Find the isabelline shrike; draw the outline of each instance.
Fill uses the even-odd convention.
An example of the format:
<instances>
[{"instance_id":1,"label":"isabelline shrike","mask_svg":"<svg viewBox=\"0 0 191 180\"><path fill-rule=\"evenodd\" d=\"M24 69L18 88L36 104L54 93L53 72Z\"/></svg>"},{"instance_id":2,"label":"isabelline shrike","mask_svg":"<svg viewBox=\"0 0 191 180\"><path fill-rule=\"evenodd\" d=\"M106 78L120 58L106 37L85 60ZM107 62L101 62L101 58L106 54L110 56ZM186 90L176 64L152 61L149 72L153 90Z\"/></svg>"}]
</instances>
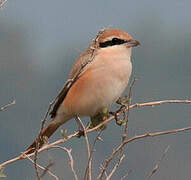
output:
<instances>
[{"instance_id":1,"label":"isabelline shrike","mask_svg":"<svg viewBox=\"0 0 191 180\"><path fill-rule=\"evenodd\" d=\"M45 137L49 138L57 129L59 127L69 120L77 116L81 117L88 116L92 118L94 117L104 109L109 108L111 104L115 102L120 96L126 88L132 71L131 54L132 47L139 45L139 42L135 40L127 33L121 30L117 29L105 29L100 31L95 39L91 42L89 46L79 57L74 64L69 75L68 81L66 83L63 89L58 96L55 104L51 113L50 114L52 119L49 123L41 132L41 137ZM28 153L33 152L36 146L36 140L28 149ZM39 148L44 144L43 140L39 140Z\"/></svg>"}]
</instances>

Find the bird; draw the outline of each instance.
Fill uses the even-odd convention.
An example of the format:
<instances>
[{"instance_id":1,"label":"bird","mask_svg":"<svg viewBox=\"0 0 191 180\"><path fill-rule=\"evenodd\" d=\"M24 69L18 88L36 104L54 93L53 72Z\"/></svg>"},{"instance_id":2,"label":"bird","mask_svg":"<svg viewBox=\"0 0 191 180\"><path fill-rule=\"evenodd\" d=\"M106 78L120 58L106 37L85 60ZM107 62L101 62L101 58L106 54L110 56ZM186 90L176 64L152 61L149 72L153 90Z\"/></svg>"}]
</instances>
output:
<instances>
[{"instance_id":1,"label":"bird","mask_svg":"<svg viewBox=\"0 0 191 180\"><path fill-rule=\"evenodd\" d=\"M40 139L36 140L29 146L27 150L27 154L34 152L37 146L38 141L38 148L42 147L44 143L43 136L47 139L62 125L68 121L76 117L89 117L94 120L100 113L108 109L121 95L127 87L132 70L131 56L132 48L133 47L140 45L139 41L135 40L126 32L120 29L115 29L109 28L100 30L97 35L92 41L88 47L79 57L75 62L70 72L68 79L65 84L64 87L57 97L51 112L50 111L51 120L46 127L42 129Z\"/></svg>"}]
</instances>

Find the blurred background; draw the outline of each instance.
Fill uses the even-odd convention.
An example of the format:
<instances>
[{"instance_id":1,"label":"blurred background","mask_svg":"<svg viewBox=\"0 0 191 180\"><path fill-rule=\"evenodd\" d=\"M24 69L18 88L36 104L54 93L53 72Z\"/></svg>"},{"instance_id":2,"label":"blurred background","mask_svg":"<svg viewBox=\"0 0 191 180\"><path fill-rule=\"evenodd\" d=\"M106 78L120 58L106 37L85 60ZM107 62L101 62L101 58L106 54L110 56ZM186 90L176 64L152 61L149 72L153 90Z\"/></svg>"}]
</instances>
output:
<instances>
[{"instance_id":1,"label":"blurred background","mask_svg":"<svg viewBox=\"0 0 191 180\"><path fill-rule=\"evenodd\" d=\"M54 1L50 0L32 1L20 0L8 1L0 11L0 107L15 99L17 104L0 113L0 162L5 161L20 154L32 142L39 132L41 121L51 101L63 86L74 60L88 45L100 29L109 27L123 29L132 35L135 39L140 41L142 45L133 50L133 76L138 78L133 91L133 102L139 103L143 102L170 99L191 99L191 23L190 0L165 0L155 1L151 0L133 1L126 0L94 1L58 0ZM179 180L184 179L190 179L191 163L191 132L185 132L174 135L162 136L137 141L132 143L125 149L126 157L120 168L112 178L117 180L131 169L132 173L127 178L132 180L143 179L151 172L155 164L161 157L165 149L169 144L170 148L158 171L152 178L156 180L167 179ZM179 104L169 104L155 107L140 108L131 110L130 115L128 137L145 133L185 127L191 125L191 105ZM122 127L117 126L113 120L102 134L103 142L98 142L96 148L93 161L93 176L96 178L100 170L100 165L111 152L114 147L120 143L122 131ZM51 170L61 179L73 179L67 154L60 150L51 150L40 155L39 163L46 166L50 161L55 163ZM4 172L9 180L31 180L36 179L34 167L29 160L17 162L6 167ZM75 164L78 175L82 179L87 160L87 153L84 138L76 139L62 145L68 148L72 148ZM61 128L68 129L68 133L74 132L77 128L75 121L71 121ZM50 141L51 142L61 137L61 133L58 131ZM92 144L96 132L89 135ZM48 180L53 178L47 175L43 178ZM85 124L89 121L84 119Z\"/></svg>"}]
</instances>

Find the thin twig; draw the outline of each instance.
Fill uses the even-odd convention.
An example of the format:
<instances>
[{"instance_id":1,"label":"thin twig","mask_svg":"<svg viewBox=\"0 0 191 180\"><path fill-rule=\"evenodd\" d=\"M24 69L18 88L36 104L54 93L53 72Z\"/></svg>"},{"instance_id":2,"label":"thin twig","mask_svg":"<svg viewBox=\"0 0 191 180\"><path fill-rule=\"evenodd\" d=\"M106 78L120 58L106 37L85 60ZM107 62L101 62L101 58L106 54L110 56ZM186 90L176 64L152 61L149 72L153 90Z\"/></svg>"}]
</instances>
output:
<instances>
[{"instance_id":1,"label":"thin twig","mask_svg":"<svg viewBox=\"0 0 191 180\"><path fill-rule=\"evenodd\" d=\"M56 145L58 146L54 146L54 148L59 148L63 150L68 153L69 159L70 159L70 163L69 163L74 176L75 180L78 180L78 177L76 172L74 168L74 161L71 153L72 149L68 149L64 147L60 146Z\"/></svg>"},{"instance_id":2,"label":"thin twig","mask_svg":"<svg viewBox=\"0 0 191 180\"><path fill-rule=\"evenodd\" d=\"M120 180L125 180L127 177L132 171L133 170L129 170Z\"/></svg>"},{"instance_id":3,"label":"thin twig","mask_svg":"<svg viewBox=\"0 0 191 180\"><path fill-rule=\"evenodd\" d=\"M42 166L38 164L36 165L41 169L45 171L51 176L55 178L57 180L58 180L60 179L47 168L45 168ZM28 159L34 164L34 162L29 156L25 154L25 157Z\"/></svg>"},{"instance_id":4,"label":"thin twig","mask_svg":"<svg viewBox=\"0 0 191 180\"><path fill-rule=\"evenodd\" d=\"M40 177L43 178L45 174L49 171L50 167L51 167L55 164L52 162L50 162L45 168L43 172Z\"/></svg>"},{"instance_id":5,"label":"thin twig","mask_svg":"<svg viewBox=\"0 0 191 180\"><path fill-rule=\"evenodd\" d=\"M106 178L108 177L107 172L105 170L104 174ZM103 165L101 163L100 165L100 169L103 169ZM97 177L97 179L98 179L98 178Z\"/></svg>"},{"instance_id":6,"label":"thin twig","mask_svg":"<svg viewBox=\"0 0 191 180\"><path fill-rule=\"evenodd\" d=\"M76 117L81 126L82 126L86 142L88 154L88 159L89 163L88 164L88 168L87 179L90 180L92 179L91 172L91 161L90 154L91 156L90 150L90 146L87 134L87 131L84 125L79 117ZM86 172L85 175L84 180L86 180Z\"/></svg>"},{"instance_id":7,"label":"thin twig","mask_svg":"<svg viewBox=\"0 0 191 180\"><path fill-rule=\"evenodd\" d=\"M191 100L163 100L161 101L157 101L142 103L137 103L129 106L129 109L139 108L140 107L154 107L158 105L165 104L191 104ZM95 127L86 131L89 132L87 133L95 131L105 124L106 124L112 120L115 119L115 116L112 116L106 120ZM126 108L122 108L116 115L117 116L119 116L124 112L128 110L128 107L124 107Z\"/></svg>"},{"instance_id":8,"label":"thin twig","mask_svg":"<svg viewBox=\"0 0 191 180\"><path fill-rule=\"evenodd\" d=\"M122 136L121 140L121 144L123 144L127 137L128 129L128 125L130 113L130 105L132 97L132 89L136 81L136 78L134 78L130 86L129 91L129 92L126 98L127 98L126 101L128 102L126 106L124 107L127 107L127 114L125 118L125 125ZM109 180L119 166L125 156L123 154L123 148L121 148L120 151L118 158L118 160L116 164L113 169L109 175L106 179ZM101 179L102 179L105 171L106 171L106 167L105 167L101 170L101 174L97 177ZM110 165L108 164L112 161L108 161L107 167Z\"/></svg>"},{"instance_id":9,"label":"thin twig","mask_svg":"<svg viewBox=\"0 0 191 180\"><path fill-rule=\"evenodd\" d=\"M52 107L56 101L57 96L49 105L49 106L45 115L42 121L41 122L41 127L39 135L40 136L44 127L44 126L49 114Z\"/></svg>"},{"instance_id":10,"label":"thin twig","mask_svg":"<svg viewBox=\"0 0 191 180\"><path fill-rule=\"evenodd\" d=\"M39 173L37 161L38 157L37 158L38 154L39 144L37 143L36 142L36 146L34 158L34 164L36 175L38 180L41 180L40 173Z\"/></svg>"},{"instance_id":11,"label":"thin twig","mask_svg":"<svg viewBox=\"0 0 191 180\"><path fill-rule=\"evenodd\" d=\"M148 133L141 135L135 136L125 141L116 148L114 149L112 153L109 157L110 158L106 159L104 167L101 172L99 176L100 180L101 179L103 178L103 174L102 174L108 166L110 162L121 149L127 144L134 141L139 139L143 139L149 137L161 136L162 135L173 134L185 131L191 130L191 126L190 126L188 127L187 127L179 129L174 129L166 131L157 132L153 133Z\"/></svg>"},{"instance_id":12,"label":"thin twig","mask_svg":"<svg viewBox=\"0 0 191 180\"><path fill-rule=\"evenodd\" d=\"M78 132L75 133L71 135L67 136L67 140L66 138L60 139L50 144L44 145L43 147L38 150L38 154L39 153L54 147L54 146L65 142L73 138L78 136ZM0 164L0 170L4 168L4 167L17 161L22 160L28 158L25 155L25 153L23 153L17 157L14 158L4 162L5 163ZM35 155L34 151L33 153L26 155L29 157L33 157ZM46 146L48 145L48 147ZM50 145L50 148L49 146Z\"/></svg>"},{"instance_id":13,"label":"thin twig","mask_svg":"<svg viewBox=\"0 0 191 180\"><path fill-rule=\"evenodd\" d=\"M179 129L175 129L167 131L159 132L152 134L154 133L149 133L138 136L135 136L124 142L126 143L122 145L124 146L127 143L129 143L138 139L141 139L147 137L151 137L163 135L168 134L177 133L189 130L191 129L191 126L190 126L183 128ZM143 103L135 104L129 106L129 109L133 109L134 108L150 106L152 107L158 105L170 103L176 103L187 104L191 104L191 100L166 100L162 101L159 101ZM79 135L78 132L74 132L76 133L70 135L65 138L60 139L50 144L47 144L38 150L38 153L42 152L51 148L56 145L63 143L70 140L71 139L78 136ZM1 164L0 165L0 170L4 167L17 161L20 160L26 159L26 157L21 154L21 155L17 157L4 162ZM115 116L111 116L111 117L104 121L94 128L90 129L89 128L86 132L88 133L93 132L100 128L103 125L109 122L115 118ZM119 116L125 111L127 111L127 108L124 108L126 109L122 109L119 113L118 111L117 116ZM34 156L34 153L32 153L27 156L31 157Z\"/></svg>"},{"instance_id":14,"label":"thin twig","mask_svg":"<svg viewBox=\"0 0 191 180\"><path fill-rule=\"evenodd\" d=\"M118 168L122 162L125 157L124 153L118 160L118 161L114 167L111 172L107 177L106 180L110 180L112 176Z\"/></svg>"},{"instance_id":15,"label":"thin twig","mask_svg":"<svg viewBox=\"0 0 191 180\"><path fill-rule=\"evenodd\" d=\"M101 135L102 131L99 131L93 143L90 153L90 157L88 159L88 163L85 171L84 180L85 180L86 176L88 172L89 164L91 161L94 150L96 143L100 138L100 133Z\"/></svg>"},{"instance_id":16,"label":"thin twig","mask_svg":"<svg viewBox=\"0 0 191 180\"><path fill-rule=\"evenodd\" d=\"M170 147L169 145L165 150L161 157L156 164L152 170L149 174L146 179L148 180L151 179L152 176L156 173L159 168L159 165L166 155Z\"/></svg>"},{"instance_id":17,"label":"thin twig","mask_svg":"<svg viewBox=\"0 0 191 180\"><path fill-rule=\"evenodd\" d=\"M39 143L41 140L41 139L44 140L42 136L42 132L44 128L45 124L46 121L50 112L50 109L51 111L53 105L55 104L57 97L49 104L49 106L46 113L45 114L45 115L41 122L41 126L40 131L36 140L35 154L34 157L34 164L36 175L38 180L41 180L41 177L38 170L37 161L38 157Z\"/></svg>"},{"instance_id":18,"label":"thin twig","mask_svg":"<svg viewBox=\"0 0 191 180\"><path fill-rule=\"evenodd\" d=\"M14 99L12 102L6 105L4 105L4 106L0 108L0 111L4 111L5 110L11 106L16 104L16 101Z\"/></svg>"},{"instance_id":19,"label":"thin twig","mask_svg":"<svg viewBox=\"0 0 191 180\"><path fill-rule=\"evenodd\" d=\"M122 142L125 141L126 137L127 138L128 124L130 112L129 109L130 111L130 106L132 95L132 89L136 81L136 78L134 78L133 81L130 86L128 97L127 112L126 121L124 131L122 137Z\"/></svg>"},{"instance_id":20,"label":"thin twig","mask_svg":"<svg viewBox=\"0 0 191 180\"><path fill-rule=\"evenodd\" d=\"M0 7L1 9L8 0L2 0L0 3Z\"/></svg>"}]
</instances>

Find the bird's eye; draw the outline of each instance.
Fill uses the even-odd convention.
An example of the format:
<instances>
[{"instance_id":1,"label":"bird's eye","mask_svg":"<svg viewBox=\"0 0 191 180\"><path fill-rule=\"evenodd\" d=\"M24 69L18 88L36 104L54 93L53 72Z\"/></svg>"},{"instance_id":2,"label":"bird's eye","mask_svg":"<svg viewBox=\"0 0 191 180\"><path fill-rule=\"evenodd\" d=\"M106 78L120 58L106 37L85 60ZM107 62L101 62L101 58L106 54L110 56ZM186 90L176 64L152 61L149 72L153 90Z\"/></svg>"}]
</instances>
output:
<instances>
[{"instance_id":1,"label":"bird's eye","mask_svg":"<svg viewBox=\"0 0 191 180\"><path fill-rule=\"evenodd\" d=\"M111 38L113 39L105 42L100 43L100 47L103 48L110 46L118 45L126 43L127 41L122 39L116 38Z\"/></svg>"},{"instance_id":2,"label":"bird's eye","mask_svg":"<svg viewBox=\"0 0 191 180\"><path fill-rule=\"evenodd\" d=\"M112 40L112 44L115 45L119 45L125 43L126 41L122 39L114 38Z\"/></svg>"},{"instance_id":3,"label":"bird's eye","mask_svg":"<svg viewBox=\"0 0 191 180\"><path fill-rule=\"evenodd\" d=\"M121 39L115 38L112 39L112 44L115 45L120 43Z\"/></svg>"}]
</instances>

